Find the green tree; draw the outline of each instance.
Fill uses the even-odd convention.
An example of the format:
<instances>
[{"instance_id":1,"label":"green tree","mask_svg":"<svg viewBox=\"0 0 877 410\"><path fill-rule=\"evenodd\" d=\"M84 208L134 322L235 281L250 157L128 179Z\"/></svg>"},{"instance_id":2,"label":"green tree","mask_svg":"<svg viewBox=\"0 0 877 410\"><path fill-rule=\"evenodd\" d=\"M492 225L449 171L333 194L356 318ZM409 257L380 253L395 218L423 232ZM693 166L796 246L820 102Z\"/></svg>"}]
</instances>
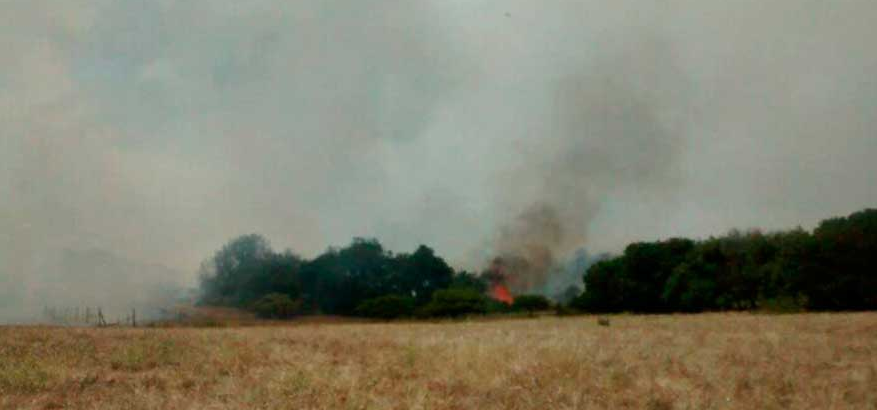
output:
<instances>
[{"instance_id":1,"label":"green tree","mask_svg":"<svg viewBox=\"0 0 877 410\"><path fill-rule=\"evenodd\" d=\"M407 296L393 295L387 295L367 300L360 303L355 310L356 315L364 317L386 319L391 319L411 316L414 310L415 302L413 298Z\"/></svg>"},{"instance_id":2,"label":"green tree","mask_svg":"<svg viewBox=\"0 0 877 410\"><path fill-rule=\"evenodd\" d=\"M454 270L441 258L436 256L433 249L421 244L414 253L409 255L399 255L395 258L394 271L392 276L393 282L392 290L402 294L412 295L418 305L423 305L430 301L433 293L437 290L449 287L454 279Z\"/></svg>"},{"instance_id":3,"label":"green tree","mask_svg":"<svg viewBox=\"0 0 877 410\"><path fill-rule=\"evenodd\" d=\"M449 287L457 289L471 289L476 291L481 294L485 294L487 292L489 285L487 280L482 276L466 271L461 271L454 275Z\"/></svg>"},{"instance_id":4,"label":"green tree","mask_svg":"<svg viewBox=\"0 0 877 410\"><path fill-rule=\"evenodd\" d=\"M640 312L658 312L667 311L668 307L662 297L665 285L674 268L679 265L694 248L696 243L688 239L673 238L666 241L656 242L635 243L628 246L625 250L621 272L622 277L619 291L623 293L623 309Z\"/></svg>"},{"instance_id":5,"label":"green tree","mask_svg":"<svg viewBox=\"0 0 877 410\"><path fill-rule=\"evenodd\" d=\"M698 312L716 307L716 283L713 265L705 263L699 254L675 268L667 282L662 296L666 303L673 311Z\"/></svg>"},{"instance_id":6,"label":"green tree","mask_svg":"<svg viewBox=\"0 0 877 410\"><path fill-rule=\"evenodd\" d=\"M546 297L539 295L520 295L515 297L514 301L512 305L512 309L518 311L524 311L532 313L538 311L548 310L551 306L550 302Z\"/></svg>"},{"instance_id":7,"label":"green tree","mask_svg":"<svg viewBox=\"0 0 877 410\"><path fill-rule=\"evenodd\" d=\"M443 289L433 293L432 299L429 303L418 310L418 316L425 317L455 317L472 314L482 314L486 312L486 298L482 295L475 291L470 289Z\"/></svg>"},{"instance_id":8,"label":"green tree","mask_svg":"<svg viewBox=\"0 0 877 410\"><path fill-rule=\"evenodd\" d=\"M824 310L856 310L877 309L877 242L877 209L868 209L844 217L825 220L814 230L812 248L808 258L800 264L802 277L800 283L803 292L807 297L810 308Z\"/></svg>"},{"instance_id":9,"label":"green tree","mask_svg":"<svg viewBox=\"0 0 877 410\"><path fill-rule=\"evenodd\" d=\"M273 319L288 319L300 313L302 303L300 299L294 300L287 295L278 293L271 293L262 297L253 304L253 309L259 317Z\"/></svg>"},{"instance_id":10,"label":"green tree","mask_svg":"<svg viewBox=\"0 0 877 410\"><path fill-rule=\"evenodd\" d=\"M244 306L261 296L258 290L258 281L256 277L263 273L264 266L274 255L269 243L263 236L252 234L238 237L229 242L208 261L202 264L200 276L202 294L201 301L206 304L230 306Z\"/></svg>"},{"instance_id":11,"label":"green tree","mask_svg":"<svg viewBox=\"0 0 877 410\"><path fill-rule=\"evenodd\" d=\"M571 306L580 310L598 312L616 312L624 309L624 283L625 279L623 271L624 262L622 257L617 257L598 262L590 267L584 277L585 292L572 302Z\"/></svg>"}]
</instances>

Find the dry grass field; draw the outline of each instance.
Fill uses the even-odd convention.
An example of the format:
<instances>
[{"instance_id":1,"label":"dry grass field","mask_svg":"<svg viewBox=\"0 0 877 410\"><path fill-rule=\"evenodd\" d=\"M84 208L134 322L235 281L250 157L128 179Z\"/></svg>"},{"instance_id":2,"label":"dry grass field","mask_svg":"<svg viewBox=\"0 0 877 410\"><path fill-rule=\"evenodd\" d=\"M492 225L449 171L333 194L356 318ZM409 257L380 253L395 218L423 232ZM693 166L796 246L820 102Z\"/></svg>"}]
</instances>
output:
<instances>
[{"instance_id":1,"label":"dry grass field","mask_svg":"<svg viewBox=\"0 0 877 410\"><path fill-rule=\"evenodd\" d=\"M246 327L198 328L82 328L0 327L0 409L562 409L877 409L877 313L792 315L714 314L683 316L613 316L609 327L598 326L595 317L519 319L433 323L315 323Z\"/></svg>"}]
</instances>

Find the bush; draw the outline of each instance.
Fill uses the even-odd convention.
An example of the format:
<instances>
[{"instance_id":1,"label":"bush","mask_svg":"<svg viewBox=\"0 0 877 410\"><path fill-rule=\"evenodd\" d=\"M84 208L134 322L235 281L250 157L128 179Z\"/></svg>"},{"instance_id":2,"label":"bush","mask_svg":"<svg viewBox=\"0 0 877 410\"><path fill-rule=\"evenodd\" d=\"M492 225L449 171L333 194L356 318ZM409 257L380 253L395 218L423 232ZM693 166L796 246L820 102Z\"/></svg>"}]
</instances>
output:
<instances>
[{"instance_id":1,"label":"bush","mask_svg":"<svg viewBox=\"0 0 877 410\"><path fill-rule=\"evenodd\" d=\"M376 298L365 300L356 307L355 314L359 316L365 317L385 319L391 319L411 316L413 312L415 302L413 298L404 296L394 295L387 295Z\"/></svg>"},{"instance_id":2,"label":"bush","mask_svg":"<svg viewBox=\"0 0 877 410\"><path fill-rule=\"evenodd\" d=\"M445 289L434 292L430 302L417 311L417 316L422 317L456 317L471 314L483 314L486 312L487 302L486 298L475 290L469 289Z\"/></svg>"},{"instance_id":3,"label":"bush","mask_svg":"<svg viewBox=\"0 0 877 410\"><path fill-rule=\"evenodd\" d=\"M508 313L512 311L512 306L504 302L491 298L485 298L485 310L487 314L501 314Z\"/></svg>"},{"instance_id":4,"label":"bush","mask_svg":"<svg viewBox=\"0 0 877 410\"><path fill-rule=\"evenodd\" d=\"M799 313L804 311L807 304L806 298L802 296L797 297L797 298L789 296L781 296L776 298L760 300L758 304L758 310L765 313Z\"/></svg>"},{"instance_id":5,"label":"bush","mask_svg":"<svg viewBox=\"0 0 877 410\"><path fill-rule=\"evenodd\" d=\"M515 298L512 307L513 310L531 312L546 310L551 307L551 303L546 297L539 295L520 295Z\"/></svg>"},{"instance_id":6,"label":"bush","mask_svg":"<svg viewBox=\"0 0 877 410\"><path fill-rule=\"evenodd\" d=\"M259 317L273 319L284 319L289 318L299 313L303 302L299 299L293 300L288 295L277 293L271 293L259 299L253 306L253 309Z\"/></svg>"}]
</instances>

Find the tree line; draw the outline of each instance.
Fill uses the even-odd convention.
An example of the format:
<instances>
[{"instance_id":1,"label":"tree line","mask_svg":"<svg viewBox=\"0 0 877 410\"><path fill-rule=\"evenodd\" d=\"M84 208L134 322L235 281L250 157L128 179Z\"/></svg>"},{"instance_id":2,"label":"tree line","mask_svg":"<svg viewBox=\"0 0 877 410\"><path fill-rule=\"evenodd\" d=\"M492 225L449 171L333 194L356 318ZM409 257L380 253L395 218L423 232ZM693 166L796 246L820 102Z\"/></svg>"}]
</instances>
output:
<instances>
[{"instance_id":1,"label":"tree line","mask_svg":"<svg viewBox=\"0 0 877 410\"><path fill-rule=\"evenodd\" d=\"M557 306L561 311L662 313L725 310L877 310L877 210L865 210L848 216L823 220L813 232L799 229L769 233L733 231L723 236L700 240L681 238L629 244L621 255L606 258L582 272L584 291L565 306ZM290 251L275 252L263 236L252 234L233 239L202 265L200 280L200 304L237 307L252 310L264 317L283 318L301 314L355 315L380 318L449 316L549 309L550 301L539 295L517 295L512 307L489 297L490 275L454 270L429 247L421 245L414 252L395 254L385 249L376 239L356 238L346 247L330 249L313 259L307 260Z\"/></svg>"},{"instance_id":2,"label":"tree line","mask_svg":"<svg viewBox=\"0 0 877 410\"><path fill-rule=\"evenodd\" d=\"M695 312L721 310L877 310L877 210L869 209L846 216L824 220L811 232L799 229L770 233L733 231L723 236L699 241L677 238L662 241L635 243L628 246L622 255L592 265L584 276L585 292L571 304L579 310L598 312Z\"/></svg>"},{"instance_id":3,"label":"tree line","mask_svg":"<svg viewBox=\"0 0 877 410\"><path fill-rule=\"evenodd\" d=\"M263 317L283 318L299 314L355 315L384 318L408 316L453 316L501 310L506 306L487 297L488 282L482 276L464 271L456 272L429 247L420 245L413 253L392 254L375 239L356 238L346 247L330 249L312 260L306 260L289 251L275 252L263 236L252 234L233 239L202 266L200 278L201 304L251 309Z\"/></svg>"}]
</instances>

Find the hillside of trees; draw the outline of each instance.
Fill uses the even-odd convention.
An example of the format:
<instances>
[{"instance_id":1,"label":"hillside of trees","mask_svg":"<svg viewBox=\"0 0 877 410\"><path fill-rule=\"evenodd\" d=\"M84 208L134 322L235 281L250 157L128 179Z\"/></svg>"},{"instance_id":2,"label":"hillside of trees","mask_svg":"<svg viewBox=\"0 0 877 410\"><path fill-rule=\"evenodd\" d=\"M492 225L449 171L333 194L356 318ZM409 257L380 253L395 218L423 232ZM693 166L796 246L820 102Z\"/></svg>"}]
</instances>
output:
<instances>
[{"instance_id":1,"label":"hillside of trees","mask_svg":"<svg viewBox=\"0 0 877 410\"><path fill-rule=\"evenodd\" d=\"M825 220L811 233L802 229L768 233L733 231L721 237L698 240L680 238L630 244L621 255L602 260L581 273L585 290L566 307L588 312L693 312L723 310L877 310L877 210L866 210L844 217ZM357 238L344 248L332 248L310 261L289 251L275 252L263 236L244 235L229 242L202 266L200 278L201 304L245 308L266 317L283 318L301 314L355 315L382 318L453 316L548 307L544 297L533 295L514 295L527 302L509 306L491 299L486 276L453 269L429 247L421 245L412 253L393 254L376 240Z\"/></svg>"}]
</instances>

